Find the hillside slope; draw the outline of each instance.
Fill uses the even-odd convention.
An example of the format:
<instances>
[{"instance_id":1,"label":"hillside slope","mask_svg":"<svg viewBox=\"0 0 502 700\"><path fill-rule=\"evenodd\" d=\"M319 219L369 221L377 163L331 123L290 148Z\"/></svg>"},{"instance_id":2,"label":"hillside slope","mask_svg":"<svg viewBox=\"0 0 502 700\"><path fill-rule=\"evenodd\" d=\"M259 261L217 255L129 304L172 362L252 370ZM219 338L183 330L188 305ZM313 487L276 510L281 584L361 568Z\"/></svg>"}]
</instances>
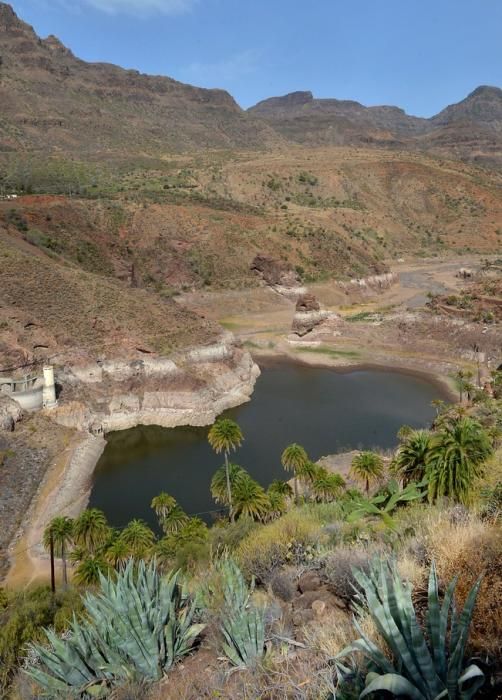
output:
<instances>
[{"instance_id":1,"label":"hillside slope","mask_svg":"<svg viewBox=\"0 0 502 700\"><path fill-rule=\"evenodd\" d=\"M168 354L177 348L206 343L216 338L220 332L217 326L182 308L171 300L163 300L143 289L132 289L111 278L83 271L68 261L51 257L48 251L35 249L21 240L7 236L0 224L0 259L1 281L0 312L0 343L1 369L49 358L61 364L69 360L73 362L98 357L136 357L151 353Z\"/></svg>"},{"instance_id":2,"label":"hillside slope","mask_svg":"<svg viewBox=\"0 0 502 700\"><path fill-rule=\"evenodd\" d=\"M30 149L57 149L63 152L103 154L110 152L126 154L163 151L178 151L213 148L261 148L282 141L268 125L244 112L226 91L193 87L166 77L144 75L136 71L101 63L91 64L78 59L54 36L41 40L31 27L19 19L9 5L0 2L0 105L0 152Z\"/></svg>"}]
</instances>

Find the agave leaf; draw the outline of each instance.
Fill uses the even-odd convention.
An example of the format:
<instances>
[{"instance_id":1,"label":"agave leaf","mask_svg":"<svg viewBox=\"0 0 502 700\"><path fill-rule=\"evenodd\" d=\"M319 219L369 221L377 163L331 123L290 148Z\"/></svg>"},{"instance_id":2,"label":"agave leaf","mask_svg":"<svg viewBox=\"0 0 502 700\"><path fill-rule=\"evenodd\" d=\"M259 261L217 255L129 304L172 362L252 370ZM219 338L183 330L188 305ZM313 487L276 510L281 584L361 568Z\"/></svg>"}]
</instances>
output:
<instances>
[{"instance_id":1,"label":"agave leaf","mask_svg":"<svg viewBox=\"0 0 502 700\"><path fill-rule=\"evenodd\" d=\"M485 680L485 676L479 667L474 664L472 664L466 668L458 680L458 686L460 693L460 700L470 700L470 698L474 697L477 692L483 685ZM464 689L463 685L469 681L474 681L469 688Z\"/></svg>"},{"instance_id":2,"label":"agave leaf","mask_svg":"<svg viewBox=\"0 0 502 700\"><path fill-rule=\"evenodd\" d=\"M481 578L479 578L468 594L465 604L455 629L455 636L452 629L452 653L449 661L447 675L447 686L450 693L452 694L456 693L458 681L461 674L461 668L473 613L477 596L481 583Z\"/></svg>"},{"instance_id":3,"label":"agave leaf","mask_svg":"<svg viewBox=\"0 0 502 700\"><path fill-rule=\"evenodd\" d=\"M360 700L373 692L382 691L386 691L390 693L394 696L403 696L411 698L413 700L428 700L426 696L421 693L412 683L403 676L395 673L388 673L380 676L370 682L359 696Z\"/></svg>"},{"instance_id":4,"label":"agave leaf","mask_svg":"<svg viewBox=\"0 0 502 700\"><path fill-rule=\"evenodd\" d=\"M178 658L187 654L203 626L192 624L196 604L182 595L178 572L161 580L154 561L147 565L142 561L136 567L131 560L115 579L100 577L101 592L87 595L83 599L88 619L80 622L74 618L69 639L61 640L53 632L47 631L49 648L33 645L40 658L40 668L27 670L50 696L59 681L66 689L63 697L80 697L81 688L97 686L104 681L111 685L130 679L159 680Z\"/></svg>"}]
</instances>

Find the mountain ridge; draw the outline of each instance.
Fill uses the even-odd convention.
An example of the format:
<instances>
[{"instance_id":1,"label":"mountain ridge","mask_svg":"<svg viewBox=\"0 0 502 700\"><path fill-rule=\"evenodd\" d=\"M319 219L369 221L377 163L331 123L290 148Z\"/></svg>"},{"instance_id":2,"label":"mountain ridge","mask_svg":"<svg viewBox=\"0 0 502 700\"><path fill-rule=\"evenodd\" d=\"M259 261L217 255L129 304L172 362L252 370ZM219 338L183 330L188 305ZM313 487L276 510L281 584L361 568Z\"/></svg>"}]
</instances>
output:
<instances>
[{"instance_id":1,"label":"mountain ridge","mask_svg":"<svg viewBox=\"0 0 502 700\"><path fill-rule=\"evenodd\" d=\"M38 150L82 156L177 153L216 149L245 150L287 149L291 144L311 145L374 146L395 149L418 150L497 167L502 165L502 89L481 84L459 102L448 106L429 119L408 115L400 106L386 105L366 106L356 101L314 97L311 91L297 91L283 96L267 98L244 111L226 90L201 88L161 75L150 75L104 62L87 62L79 58L54 35L40 39L32 27L19 18L11 6L0 2L0 99L3 108L0 123L0 153Z\"/></svg>"},{"instance_id":2,"label":"mountain ridge","mask_svg":"<svg viewBox=\"0 0 502 700\"><path fill-rule=\"evenodd\" d=\"M264 120L287 139L307 146L332 145L366 145L371 144L429 151L468 160L478 160L481 164L502 165L502 89L495 86L482 85L477 87L462 100L446 107L437 114L427 118L409 115L400 107L385 105L366 106L356 101L331 98L315 98L311 91L300 91L266 99L249 108L248 112Z\"/></svg>"}]
</instances>

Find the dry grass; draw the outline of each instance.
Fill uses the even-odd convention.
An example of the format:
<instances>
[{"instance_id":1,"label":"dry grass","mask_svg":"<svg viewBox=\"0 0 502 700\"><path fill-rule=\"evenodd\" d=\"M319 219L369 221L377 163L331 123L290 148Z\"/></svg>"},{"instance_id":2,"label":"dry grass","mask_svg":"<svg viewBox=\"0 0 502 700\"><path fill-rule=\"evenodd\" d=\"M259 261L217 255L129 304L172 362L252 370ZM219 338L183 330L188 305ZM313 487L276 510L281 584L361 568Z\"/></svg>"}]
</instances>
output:
<instances>
[{"instance_id":1,"label":"dry grass","mask_svg":"<svg viewBox=\"0 0 502 700\"><path fill-rule=\"evenodd\" d=\"M498 655L502 649L502 528L498 525L485 522L473 517L463 523L452 523L446 515L431 521L426 543L429 554L436 562L441 582L445 586L454 576L458 576L457 594L459 606L463 604L469 591L479 577L483 577L474 614L470 640L473 650Z\"/></svg>"},{"instance_id":2,"label":"dry grass","mask_svg":"<svg viewBox=\"0 0 502 700\"><path fill-rule=\"evenodd\" d=\"M236 557L244 573L249 576L254 575L261 581L267 580L274 571L288 561L292 547L309 547L318 540L320 532L319 523L317 519L306 512L293 510L274 522L264 526L243 539L236 551Z\"/></svg>"}]
</instances>

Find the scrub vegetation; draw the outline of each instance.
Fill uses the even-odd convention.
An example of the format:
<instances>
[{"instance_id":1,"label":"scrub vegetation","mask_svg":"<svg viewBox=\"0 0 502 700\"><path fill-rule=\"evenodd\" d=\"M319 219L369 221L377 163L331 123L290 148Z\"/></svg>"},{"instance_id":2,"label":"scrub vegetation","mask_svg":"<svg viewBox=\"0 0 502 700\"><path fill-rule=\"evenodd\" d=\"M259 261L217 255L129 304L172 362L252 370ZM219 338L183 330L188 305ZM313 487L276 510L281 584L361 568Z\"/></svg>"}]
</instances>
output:
<instances>
[{"instance_id":1,"label":"scrub vegetation","mask_svg":"<svg viewBox=\"0 0 502 700\"><path fill-rule=\"evenodd\" d=\"M501 661L502 557L501 517L502 451L502 405L496 384L495 398L470 388L468 403L454 406L443 404L429 430L400 429L398 446L392 457L371 452L358 453L346 478L312 462L302 445L288 445L279 457L285 470L285 481L276 480L265 489L237 461L244 434L230 419L218 420L209 431L210 444L225 460L211 482L211 493L221 513L212 525L187 515L172 496L162 492L150 503L159 523L159 536L139 519L118 530L111 528L101 510L87 510L75 519L58 516L47 527L43 543L55 552L56 592L40 586L22 593L2 592L0 646L3 692L14 698L56 697L180 698L341 698L369 697L460 698L497 696Z\"/></svg>"}]
</instances>

